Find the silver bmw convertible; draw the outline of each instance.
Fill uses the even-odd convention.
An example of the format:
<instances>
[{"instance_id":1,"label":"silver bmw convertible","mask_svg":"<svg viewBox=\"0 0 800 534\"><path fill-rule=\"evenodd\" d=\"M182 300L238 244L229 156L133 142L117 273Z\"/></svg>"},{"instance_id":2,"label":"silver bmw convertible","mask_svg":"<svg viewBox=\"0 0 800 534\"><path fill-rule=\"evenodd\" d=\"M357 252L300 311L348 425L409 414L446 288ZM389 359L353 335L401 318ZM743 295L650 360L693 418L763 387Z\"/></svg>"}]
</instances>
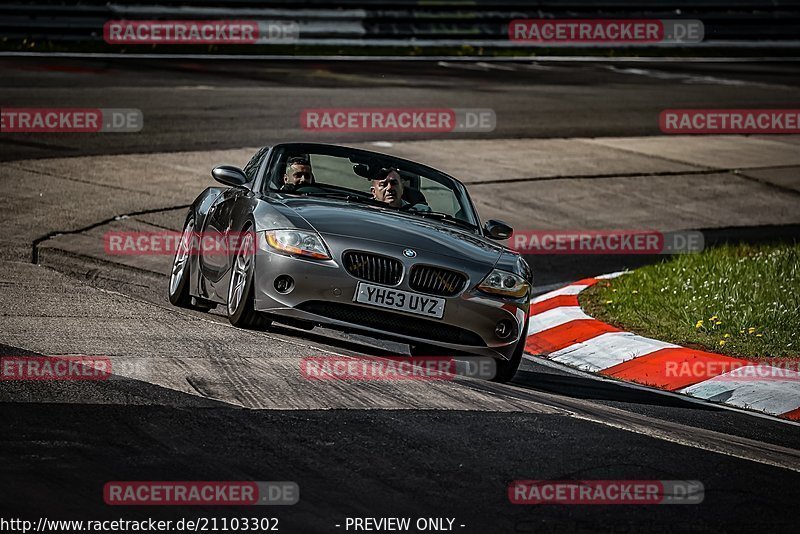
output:
<instances>
[{"instance_id":1,"label":"silver bmw convertible","mask_svg":"<svg viewBox=\"0 0 800 534\"><path fill-rule=\"evenodd\" d=\"M420 163L370 151L326 144L288 143L260 149L243 169L227 165L214 168L211 175L225 187L211 187L200 193L189 209L169 280L169 299L173 305L204 310L225 304L230 323L240 328L268 328L273 321L307 329L322 326L410 344L411 355L465 355L490 356L497 362L496 381L509 381L517 371L525 344L533 271L519 254L497 242L510 238L513 228L498 220L481 221L463 183L445 173ZM194 245L208 242L229 244L223 253Z\"/></svg>"}]
</instances>

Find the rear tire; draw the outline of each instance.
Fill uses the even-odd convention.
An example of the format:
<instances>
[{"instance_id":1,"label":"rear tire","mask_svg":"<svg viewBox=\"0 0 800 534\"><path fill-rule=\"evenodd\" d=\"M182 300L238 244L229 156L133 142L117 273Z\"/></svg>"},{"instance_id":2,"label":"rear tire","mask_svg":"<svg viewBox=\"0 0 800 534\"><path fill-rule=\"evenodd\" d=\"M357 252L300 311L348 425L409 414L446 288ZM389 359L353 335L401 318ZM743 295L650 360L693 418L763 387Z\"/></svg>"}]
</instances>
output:
<instances>
[{"instance_id":1,"label":"rear tire","mask_svg":"<svg viewBox=\"0 0 800 534\"><path fill-rule=\"evenodd\" d=\"M492 382L503 383L507 383L513 379L521 362L522 357L527 339L527 335L529 319L526 319L518 342L510 359L508 360L495 359L496 365L496 372L495 377L491 379Z\"/></svg>"},{"instance_id":2,"label":"rear tire","mask_svg":"<svg viewBox=\"0 0 800 534\"><path fill-rule=\"evenodd\" d=\"M254 310L254 293L253 284L255 260L255 250L254 233L245 227L242 232L244 236L237 251L232 268L227 300L227 315L230 323L235 327L250 329L260 329L269 326L271 322L265 315Z\"/></svg>"}]
</instances>

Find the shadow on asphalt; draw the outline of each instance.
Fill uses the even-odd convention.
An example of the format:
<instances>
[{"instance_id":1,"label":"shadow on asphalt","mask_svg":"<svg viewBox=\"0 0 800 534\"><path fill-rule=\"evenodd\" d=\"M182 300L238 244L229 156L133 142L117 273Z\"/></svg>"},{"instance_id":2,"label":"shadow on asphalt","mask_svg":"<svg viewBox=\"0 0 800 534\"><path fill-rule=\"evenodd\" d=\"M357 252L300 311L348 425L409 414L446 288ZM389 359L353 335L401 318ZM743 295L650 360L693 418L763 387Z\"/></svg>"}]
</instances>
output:
<instances>
[{"instance_id":1,"label":"shadow on asphalt","mask_svg":"<svg viewBox=\"0 0 800 534\"><path fill-rule=\"evenodd\" d=\"M723 410L712 405L693 402L662 393L638 389L592 378L544 372L519 370L513 380L513 385L524 387L533 390L585 400L620 402L632 404L682 408L703 411L719 412Z\"/></svg>"},{"instance_id":2,"label":"shadow on asphalt","mask_svg":"<svg viewBox=\"0 0 800 534\"><path fill-rule=\"evenodd\" d=\"M466 526L454 529L459 532L631 532L631 525L646 525L644 532L669 532L652 525L692 525L686 532L723 532L784 531L796 518L786 511L799 498L795 474L636 434L563 416L533 413L431 410L249 410L211 402L136 380L121 378L88 390L87 384L43 382L33 385L37 392L28 399L22 390L0 389L0 515L34 520L38 517L101 520L173 520L202 517L278 517L285 532L336 532L334 525L349 517L453 517ZM710 497L700 506L552 507L542 510L510 504L507 487L513 479L561 480L579 473L603 480L702 480ZM300 486L300 503L290 507L184 506L107 506L102 497L107 481L292 480ZM767 495L756 490L770 484L786 489L779 495ZM26 356L32 353L0 345L3 352ZM553 530L540 530L541 521L547 521ZM140 405L135 399L156 400Z\"/></svg>"}]
</instances>

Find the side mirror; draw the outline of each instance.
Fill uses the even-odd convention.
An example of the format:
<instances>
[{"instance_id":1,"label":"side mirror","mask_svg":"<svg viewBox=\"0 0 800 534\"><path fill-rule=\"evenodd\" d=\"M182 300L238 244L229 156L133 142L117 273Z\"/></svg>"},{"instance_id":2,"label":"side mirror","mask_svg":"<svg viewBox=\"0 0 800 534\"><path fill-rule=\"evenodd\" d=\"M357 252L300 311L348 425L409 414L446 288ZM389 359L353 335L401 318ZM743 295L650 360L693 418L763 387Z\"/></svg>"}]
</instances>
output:
<instances>
[{"instance_id":1,"label":"side mirror","mask_svg":"<svg viewBox=\"0 0 800 534\"><path fill-rule=\"evenodd\" d=\"M513 233L513 228L504 222L497 220L491 219L486 221L484 228L485 232L490 239L499 240L504 240L510 238Z\"/></svg>"},{"instance_id":2,"label":"side mirror","mask_svg":"<svg viewBox=\"0 0 800 534\"><path fill-rule=\"evenodd\" d=\"M242 186L249 181L243 171L237 167L229 165L222 165L214 168L211 173L213 178L220 183L231 186Z\"/></svg>"}]
</instances>

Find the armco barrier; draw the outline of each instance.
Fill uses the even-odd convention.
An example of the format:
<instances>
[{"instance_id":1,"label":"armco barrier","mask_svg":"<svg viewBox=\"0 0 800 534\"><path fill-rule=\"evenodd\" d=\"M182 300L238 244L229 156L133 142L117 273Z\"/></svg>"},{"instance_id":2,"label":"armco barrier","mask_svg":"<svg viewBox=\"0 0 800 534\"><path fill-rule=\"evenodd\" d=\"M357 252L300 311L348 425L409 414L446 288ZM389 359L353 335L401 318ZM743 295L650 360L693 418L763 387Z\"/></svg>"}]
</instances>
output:
<instances>
[{"instance_id":1,"label":"armco barrier","mask_svg":"<svg viewBox=\"0 0 800 534\"><path fill-rule=\"evenodd\" d=\"M701 20L705 28L705 40L697 46L735 48L759 47L796 48L800 43L800 0L701 0L697 1L647 0L600 2L574 0L556 1L501 0L496 2L488 0L457 1L426 4L417 0L349 0L296 2L291 0L236 0L229 2L202 0L146 2L110 2L99 0L85 0L77 4L60 1L14 2L0 4L0 44L6 49L13 49L21 43L34 49L38 45L47 44L66 49L105 51L118 51L120 46L104 43L103 26L109 20L243 20L297 23L300 37L293 44L297 46L453 46L531 48L531 43L512 43L508 37L508 23L515 19L656 19ZM125 51L136 52L129 45Z\"/></svg>"}]
</instances>

